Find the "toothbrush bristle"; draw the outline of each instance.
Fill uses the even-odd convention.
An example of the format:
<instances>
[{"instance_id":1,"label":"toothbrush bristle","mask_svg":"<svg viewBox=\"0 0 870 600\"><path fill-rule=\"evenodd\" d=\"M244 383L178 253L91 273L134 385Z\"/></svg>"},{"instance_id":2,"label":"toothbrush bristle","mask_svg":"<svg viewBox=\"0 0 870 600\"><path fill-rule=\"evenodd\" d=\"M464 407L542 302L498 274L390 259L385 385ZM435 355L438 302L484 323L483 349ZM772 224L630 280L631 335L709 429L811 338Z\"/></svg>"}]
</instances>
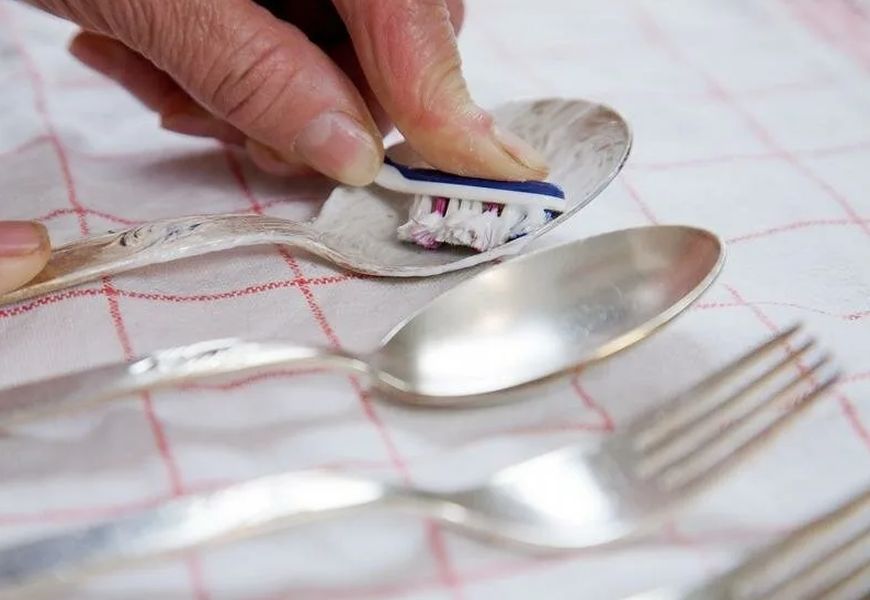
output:
<instances>
[{"instance_id":1,"label":"toothbrush bristle","mask_svg":"<svg viewBox=\"0 0 870 600\"><path fill-rule=\"evenodd\" d=\"M443 197L432 197L432 211L441 215L445 217L450 199Z\"/></svg>"},{"instance_id":2,"label":"toothbrush bristle","mask_svg":"<svg viewBox=\"0 0 870 600\"><path fill-rule=\"evenodd\" d=\"M554 210L508 205L490 201L483 202L438 196L418 195L410 211L408 222L401 226L398 231L400 239L412 242L429 250L444 244L455 246L466 246L483 251L524 236L558 217L562 212Z\"/></svg>"}]
</instances>

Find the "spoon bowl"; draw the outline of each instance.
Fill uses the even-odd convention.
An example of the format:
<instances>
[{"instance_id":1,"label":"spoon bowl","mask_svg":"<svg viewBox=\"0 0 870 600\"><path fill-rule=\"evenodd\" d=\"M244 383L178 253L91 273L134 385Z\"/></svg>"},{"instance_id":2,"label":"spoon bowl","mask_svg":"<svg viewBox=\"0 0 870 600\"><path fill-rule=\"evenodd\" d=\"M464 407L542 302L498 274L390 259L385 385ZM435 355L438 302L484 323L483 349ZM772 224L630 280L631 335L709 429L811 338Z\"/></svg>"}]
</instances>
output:
<instances>
[{"instance_id":1,"label":"spoon bowl","mask_svg":"<svg viewBox=\"0 0 870 600\"><path fill-rule=\"evenodd\" d=\"M522 256L492 268L445 293L394 329L385 339L380 349L367 361L381 386L425 398L424 403L507 390L608 356L645 337L686 308L712 283L724 260L722 243L708 231L682 226L656 226L614 232Z\"/></svg>"},{"instance_id":2,"label":"spoon bowl","mask_svg":"<svg viewBox=\"0 0 870 600\"><path fill-rule=\"evenodd\" d=\"M685 309L714 281L724 262L722 242L709 231L683 226L652 226L613 232L539 251L499 264L453 288L396 327L373 353L357 356L346 352L281 343L249 342L235 339L210 341L159 351L129 363L118 363L0 391L0 426L80 409L141 391L181 384L192 380L277 367L332 368L370 375L376 389L403 402L431 406L469 406L491 401L505 391L604 358L643 339Z\"/></svg>"}]
</instances>

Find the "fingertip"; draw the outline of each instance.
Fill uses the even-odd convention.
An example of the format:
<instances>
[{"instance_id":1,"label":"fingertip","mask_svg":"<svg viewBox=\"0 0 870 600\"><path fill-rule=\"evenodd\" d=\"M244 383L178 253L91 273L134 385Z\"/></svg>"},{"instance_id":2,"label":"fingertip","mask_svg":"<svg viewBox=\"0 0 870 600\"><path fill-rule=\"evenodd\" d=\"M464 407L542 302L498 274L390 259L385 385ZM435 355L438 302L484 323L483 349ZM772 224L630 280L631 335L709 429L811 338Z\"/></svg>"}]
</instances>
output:
<instances>
[{"instance_id":1,"label":"fingertip","mask_svg":"<svg viewBox=\"0 0 870 600\"><path fill-rule=\"evenodd\" d=\"M300 131L295 140L293 150L296 155L313 168L330 177L348 185L361 186L369 184L374 180L383 161L383 144L379 135L375 136L371 126L367 126L349 114L339 111L330 111L317 116Z\"/></svg>"},{"instance_id":2,"label":"fingertip","mask_svg":"<svg viewBox=\"0 0 870 600\"><path fill-rule=\"evenodd\" d=\"M44 226L34 222L8 221L0 223L0 293L11 291L25 284L32 279L44 268L50 257L51 249L48 233Z\"/></svg>"},{"instance_id":3,"label":"fingertip","mask_svg":"<svg viewBox=\"0 0 870 600\"><path fill-rule=\"evenodd\" d=\"M546 177L549 172L549 166L544 156L530 144L516 134L497 125L493 125L492 134L497 142L512 159L526 169L530 171L538 178Z\"/></svg>"},{"instance_id":4,"label":"fingertip","mask_svg":"<svg viewBox=\"0 0 870 600\"><path fill-rule=\"evenodd\" d=\"M115 40L99 34L85 31L81 31L73 37L68 46L69 53L86 66L110 78L115 78L120 67L124 64L127 57L131 52L127 47Z\"/></svg>"}]
</instances>

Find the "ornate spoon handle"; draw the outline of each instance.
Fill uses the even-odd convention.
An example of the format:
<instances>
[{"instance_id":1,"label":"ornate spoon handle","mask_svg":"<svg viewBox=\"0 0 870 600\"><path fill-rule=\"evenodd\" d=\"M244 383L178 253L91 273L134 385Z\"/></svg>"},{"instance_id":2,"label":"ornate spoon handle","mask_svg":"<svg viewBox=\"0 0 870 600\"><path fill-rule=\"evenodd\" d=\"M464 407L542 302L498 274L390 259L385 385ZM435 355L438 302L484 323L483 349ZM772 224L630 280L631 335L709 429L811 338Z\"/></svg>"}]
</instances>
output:
<instances>
[{"instance_id":1,"label":"ornate spoon handle","mask_svg":"<svg viewBox=\"0 0 870 600\"><path fill-rule=\"evenodd\" d=\"M238 247L275 243L295 246L301 249L320 254L324 251L317 239L317 233L306 225L278 218L255 215L214 215L210 216L195 216L155 221L123 231L86 238L55 249L46 268L27 286L0 296L0 305L16 302L138 268Z\"/></svg>"},{"instance_id":2,"label":"ornate spoon handle","mask_svg":"<svg viewBox=\"0 0 870 600\"><path fill-rule=\"evenodd\" d=\"M363 359L342 352L276 343L261 343L230 339L208 341L159 351L130 363L118 363L32 383L0 391L0 428L45 417L76 411L133 393L176 385L199 378L245 372L279 365L303 368L326 367L368 373L369 367Z\"/></svg>"}]
</instances>

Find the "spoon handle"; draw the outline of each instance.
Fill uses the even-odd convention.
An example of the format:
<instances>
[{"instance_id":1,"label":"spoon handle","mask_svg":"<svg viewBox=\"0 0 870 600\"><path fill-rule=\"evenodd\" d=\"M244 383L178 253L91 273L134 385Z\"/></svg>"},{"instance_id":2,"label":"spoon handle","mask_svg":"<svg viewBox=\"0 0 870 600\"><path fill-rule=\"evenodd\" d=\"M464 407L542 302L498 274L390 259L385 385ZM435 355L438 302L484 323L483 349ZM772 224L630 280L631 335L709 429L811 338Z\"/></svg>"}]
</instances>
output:
<instances>
[{"instance_id":1,"label":"spoon handle","mask_svg":"<svg viewBox=\"0 0 870 600\"><path fill-rule=\"evenodd\" d=\"M139 358L129 363L116 363L32 383L0 391L0 428L50 416L76 411L134 393L174 386L205 377L241 373L269 367L281 366L299 368L335 368L368 374L370 368L363 359L338 351L276 343L250 342L234 339L208 341L159 351Z\"/></svg>"},{"instance_id":2,"label":"spoon handle","mask_svg":"<svg viewBox=\"0 0 870 600\"><path fill-rule=\"evenodd\" d=\"M89 237L54 249L46 268L27 286L6 294L0 294L0 306L52 292L145 266L164 263L232 248L274 243L295 246L314 253L323 253L322 245L318 242L316 232L306 225L283 219L258 215L235 214L194 216L154 221L122 231Z\"/></svg>"},{"instance_id":3,"label":"spoon handle","mask_svg":"<svg viewBox=\"0 0 870 600\"><path fill-rule=\"evenodd\" d=\"M250 537L284 528L375 506L386 500L403 500L405 495L381 483L320 471L304 471L261 478L212 492L179 499L158 507L78 530L0 550L0 597L20 599L28 597L30 592L41 593L53 587L78 583L92 575L168 557L188 551Z\"/></svg>"}]
</instances>

